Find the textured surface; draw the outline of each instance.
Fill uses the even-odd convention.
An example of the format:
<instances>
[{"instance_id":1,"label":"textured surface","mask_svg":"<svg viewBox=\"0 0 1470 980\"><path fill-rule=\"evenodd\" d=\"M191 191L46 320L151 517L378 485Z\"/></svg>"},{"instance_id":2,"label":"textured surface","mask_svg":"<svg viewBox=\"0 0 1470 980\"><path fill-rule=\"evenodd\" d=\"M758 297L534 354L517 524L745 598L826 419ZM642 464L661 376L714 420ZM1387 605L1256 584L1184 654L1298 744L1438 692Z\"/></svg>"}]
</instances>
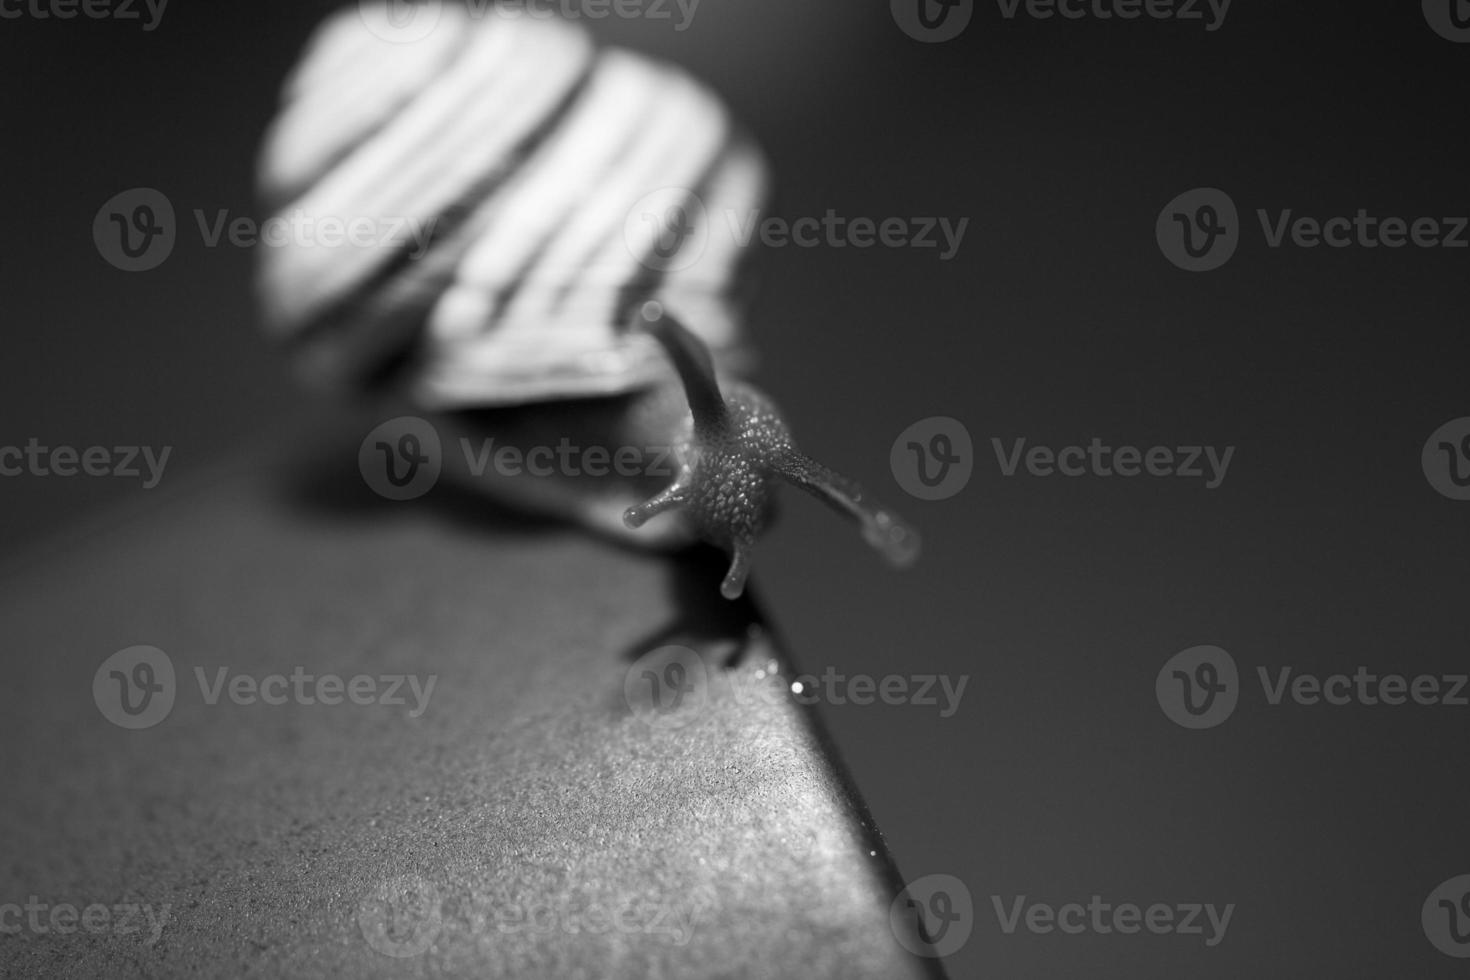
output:
<instances>
[{"instance_id":1,"label":"textured surface","mask_svg":"<svg viewBox=\"0 0 1470 980\"><path fill-rule=\"evenodd\" d=\"M571 532L525 526L444 485L415 503L393 505L370 494L351 465L358 425L289 462L257 456L54 546L43 559L11 563L1 613L9 683L0 688L5 857L0 866L0 902L169 908L153 943L150 929L0 934L0 967L6 975L687 977L704 976L897 977L924 973L888 929L892 867L803 714L789 700L757 693L774 656L760 632L747 630L751 608L718 599L719 559L674 561L616 549ZM208 703L195 676L291 674L299 665L312 674L438 677L421 714L408 705ZM93 674L110 654L138 643L164 650L178 674L174 707L157 726L129 732L105 720L92 694ZM642 653L671 641L697 648L686 703L673 713L650 713L638 695Z\"/></svg>"}]
</instances>

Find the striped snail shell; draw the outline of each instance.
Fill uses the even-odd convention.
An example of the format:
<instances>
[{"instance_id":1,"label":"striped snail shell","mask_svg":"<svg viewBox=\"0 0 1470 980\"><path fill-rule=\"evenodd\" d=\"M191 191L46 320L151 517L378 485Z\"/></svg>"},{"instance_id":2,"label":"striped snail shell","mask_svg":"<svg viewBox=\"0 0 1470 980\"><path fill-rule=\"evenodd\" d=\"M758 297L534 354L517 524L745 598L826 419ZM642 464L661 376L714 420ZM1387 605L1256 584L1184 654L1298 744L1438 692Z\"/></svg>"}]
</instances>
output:
<instances>
[{"instance_id":1,"label":"striped snail shell","mask_svg":"<svg viewBox=\"0 0 1470 980\"><path fill-rule=\"evenodd\" d=\"M363 7L341 12L321 25L288 81L259 162L259 195L287 226L332 220L348 234L330 245L305 234L260 251L259 296L267 327L291 350L303 375L316 383L402 391L419 406L513 444L532 445L570 435L611 446L671 446L679 468L672 484L651 495L648 481L489 476L487 490L613 533L662 544L705 538L733 555L722 592L733 599L743 590L752 545L769 518L775 482L791 481L858 521L870 543L899 565L917 556L918 535L853 484L799 453L771 401L739 378L751 360L737 303L744 251L730 222L711 221L710 215L756 212L769 183L763 158L717 98L682 72L625 51L597 49L580 27L489 7L475 13L445 7L433 28L408 44L373 30Z\"/></svg>"}]
</instances>

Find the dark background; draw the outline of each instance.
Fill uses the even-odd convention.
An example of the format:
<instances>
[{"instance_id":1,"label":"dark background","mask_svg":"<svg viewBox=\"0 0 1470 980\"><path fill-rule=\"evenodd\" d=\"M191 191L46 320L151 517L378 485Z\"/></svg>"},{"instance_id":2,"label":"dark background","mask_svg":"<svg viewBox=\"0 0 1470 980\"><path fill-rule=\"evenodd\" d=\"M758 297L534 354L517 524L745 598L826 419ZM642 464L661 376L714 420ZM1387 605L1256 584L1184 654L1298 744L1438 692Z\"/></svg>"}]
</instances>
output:
<instances>
[{"instance_id":1,"label":"dark background","mask_svg":"<svg viewBox=\"0 0 1470 980\"><path fill-rule=\"evenodd\" d=\"M762 355L761 383L782 401L805 446L898 504L927 534L923 563L900 576L869 557L847 527L795 497L758 554L755 585L801 666L813 672L971 675L959 713L946 720L925 706L830 706L822 712L906 875L957 874L975 896L976 933L949 964L954 975L1449 976L1464 970L1425 941L1418 911L1432 887L1470 869L1464 765L1468 707L1267 707L1254 668L1454 674L1470 669L1466 600L1470 506L1436 495L1420 470L1419 449L1436 426L1470 412L1463 310L1470 250L1268 249L1253 216L1257 207L1307 214L1463 215L1470 49L1433 34L1417 5L1235 2L1218 32L1195 22L1006 20L987 2L960 39L929 46L905 37L880 1L704 0L684 34L661 22L605 20L600 35L690 66L727 97L772 157L782 215L969 217L961 253L946 264L931 250L788 248L770 253L753 327ZM166 482L184 480L248 442L287 442L320 409L300 393L255 326L248 251L205 247L189 226L162 268L129 276L104 263L91 242L91 219L106 198L135 185L162 189L186 221L194 207L251 215L254 152L284 74L329 2L173 3L155 33L119 21L0 20L4 220L0 228L0 443L173 445ZM1228 480L1212 492L1193 481L1001 478L989 439L1065 445L1099 436L1112 444L1237 446ZM1208 950L1200 937L1003 935L990 902L1023 894L1038 902L1236 903L1226 941ZM143 494L131 480L0 479L0 546L10 553L107 518L110 505ZM1154 676L1172 653L1205 642L1228 648L1247 677L1240 707L1222 727L1194 733L1173 725L1154 701ZM1226 189L1248 227L1234 259L1214 273L1186 274L1162 257L1153 222L1170 198L1197 185ZM906 497L888 470L889 443L909 424L935 414L962 419L975 441L975 475L962 494L933 504Z\"/></svg>"}]
</instances>

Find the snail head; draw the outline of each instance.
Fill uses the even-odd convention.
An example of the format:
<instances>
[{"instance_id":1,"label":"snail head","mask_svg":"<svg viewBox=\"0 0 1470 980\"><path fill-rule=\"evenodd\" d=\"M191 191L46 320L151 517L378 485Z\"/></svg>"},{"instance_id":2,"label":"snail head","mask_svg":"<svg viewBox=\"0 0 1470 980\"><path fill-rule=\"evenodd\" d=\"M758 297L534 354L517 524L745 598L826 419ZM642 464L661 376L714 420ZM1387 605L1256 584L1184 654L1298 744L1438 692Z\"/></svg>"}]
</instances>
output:
<instances>
[{"instance_id":1,"label":"snail head","mask_svg":"<svg viewBox=\"0 0 1470 980\"><path fill-rule=\"evenodd\" d=\"M921 541L916 530L872 499L857 484L798 451L787 426L770 399L749 384L733 382L722 391L705 344L654 300L642 304L634 325L652 335L664 349L681 379L692 417L692 433L681 455L675 481L658 495L625 511L624 522L635 530L658 513L677 509L685 512L705 539L730 553L731 564L720 589L731 600L743 594L754 543L769 522L776 485L783 481L802 489L858 524L864 539L896 567L907 567L917 559Z\"/></svg>"}]
</instances>

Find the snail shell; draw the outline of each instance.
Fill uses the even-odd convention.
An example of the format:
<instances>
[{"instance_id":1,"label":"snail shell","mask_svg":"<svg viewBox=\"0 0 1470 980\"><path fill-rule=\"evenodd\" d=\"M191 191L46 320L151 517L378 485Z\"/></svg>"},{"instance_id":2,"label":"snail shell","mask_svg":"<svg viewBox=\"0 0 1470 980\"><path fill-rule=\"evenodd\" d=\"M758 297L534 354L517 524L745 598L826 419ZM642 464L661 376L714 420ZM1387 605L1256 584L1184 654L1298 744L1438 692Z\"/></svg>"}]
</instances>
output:
<instances>
[{"instance_id":1,"label":"snail shell","mask_svg":"<svg viewBox=\"0 0 1470 980\"><path fill-rule=\"evenodd\" d=\"M280 216L367 222L385 236L394 222L405 222L394 242L328 247L302 240L262 251L260 287L267 323L297 350L308 377L355 384L401 369L416 401L439 408L513 404L633 391L669 378L667 362L651 338L624 330L630 302L656 298L705 342L722 368L733 369L748 359L734 296L741 249L728 222L711 222L710 214L754 212L765 200L768 172L756 147L735 128L720 101L683 73L621 50L596 50L583 30L561 21L505 16L490 6L476 15L446 7L433 31L412 44L377 37L356 11L339 13L321 26L285 87L282 110L267 135L260 165L261 195ZM686 223L672 249L659 247L669 216ZM412 229L432 229L432 241L416 255Z\"/></svg>"},{"instance_id":2,"label":"snail shell","mask_svg":"<svg viewBox=\"0 0 1470 980\"><path fill-rule=\"evenodd\" d=\"M702 537L733 555L722 592L733 599L743 589L751 546L770 518L773 485L784 479L859 522L865 538L898 565L917 554L918 535L847 480L799 453L772 402L737 377L750 359L737 305L743 249L733 222L711 221L711 214L756 214L766 196L764 159L714 96L681 72L624 51L595 49L584 31L566 23L500 13L492 5L475 14L446 8L434 29L416 43L395 43L373 33L363 15L340 13L321 26L285 87L282 109L267 135L260 163L260 195L285 223L332 220L376 232L329 247L306 236L260 251L259 292L268 327L294 350L304 374L315 380L352 386L391 382L446 420L494 431L501 445L545 446L571 433L592 445L671 448L679 466L673 483L660 490L647 481L506 478L490 470L477 480L484 489L611 533L665 545Z\"/></svg>"}]
</instances>

